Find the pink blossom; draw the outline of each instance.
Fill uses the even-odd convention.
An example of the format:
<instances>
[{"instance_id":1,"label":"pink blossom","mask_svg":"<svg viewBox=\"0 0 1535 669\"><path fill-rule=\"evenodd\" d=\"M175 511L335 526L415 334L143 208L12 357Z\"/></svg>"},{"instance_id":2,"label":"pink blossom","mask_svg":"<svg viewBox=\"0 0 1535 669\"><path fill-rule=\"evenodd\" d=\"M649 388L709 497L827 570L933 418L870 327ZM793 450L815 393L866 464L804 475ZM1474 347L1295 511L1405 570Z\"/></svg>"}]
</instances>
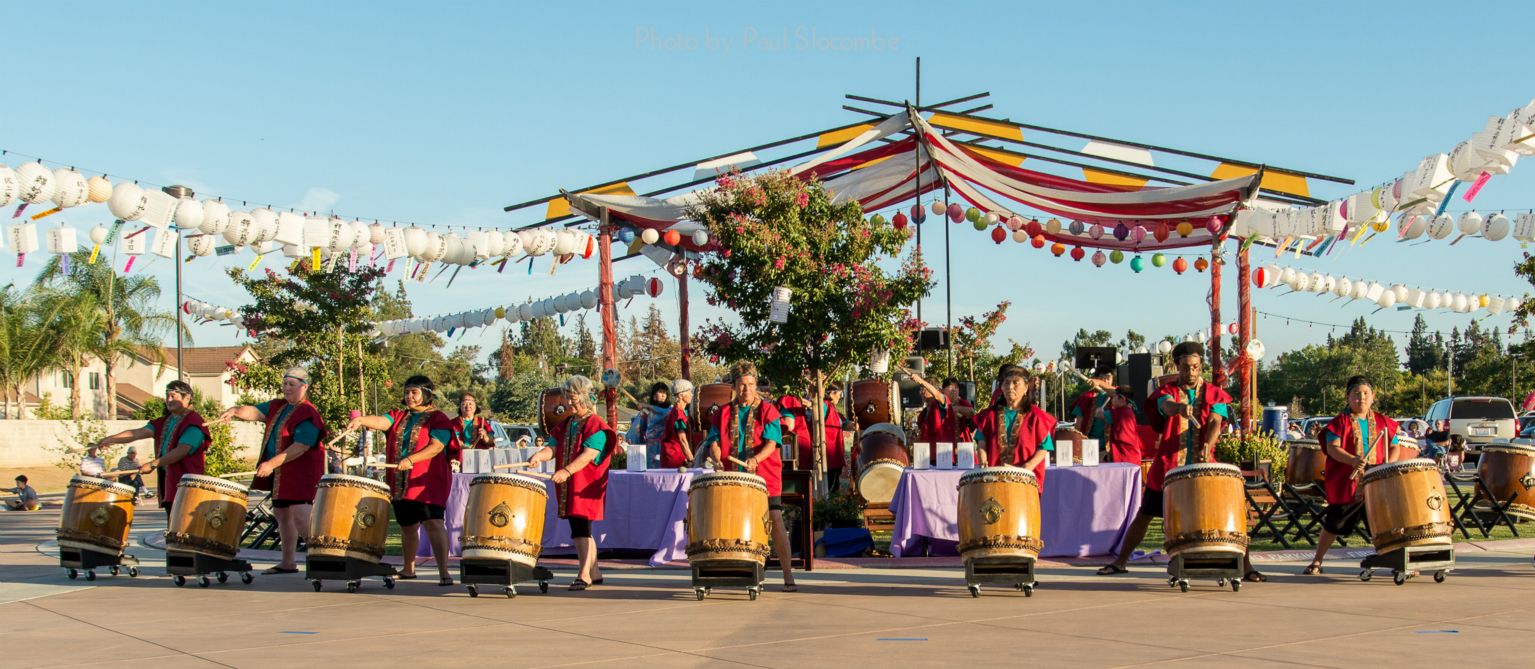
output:
<instances>
[{"instance_id":1,"label":"pink blossom","mask_svg":"<svg viewBox=\"0 0 1535 669\"><path fill-rule=\"evenodd\" d=\"M785 267L785 262L784 257L780 256L775 259L773 263L775 270L781 270Z\"/></svg>"},{"instance_id":2,"label":"pink blossom","mask_svg":"<svg viewBox=\"0 0 1535 669\"><path fill-rule=\"evenodd\" d=\"M802 209L807 207L809 199L809 194L805 192L801 192L796 199L796 203L798 207Z\"/></svg>"}]
</instances>

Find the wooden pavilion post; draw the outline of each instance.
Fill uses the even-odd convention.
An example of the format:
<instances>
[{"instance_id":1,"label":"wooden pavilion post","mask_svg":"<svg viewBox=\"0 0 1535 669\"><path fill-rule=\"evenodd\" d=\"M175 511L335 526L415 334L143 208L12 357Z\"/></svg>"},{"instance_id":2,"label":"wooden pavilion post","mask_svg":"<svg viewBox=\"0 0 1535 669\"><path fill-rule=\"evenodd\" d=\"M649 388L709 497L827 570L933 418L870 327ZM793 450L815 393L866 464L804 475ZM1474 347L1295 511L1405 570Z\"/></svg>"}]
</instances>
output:
<instances>
[{"instance_id":1,"label":"wooden pavilion post","mask_svg":"<svg viewBox=\"0 0 1535 669\"><path fill-rule=\"evenodd\" d=\"M1223 386L1227 380L1222 362L1221 349L1221 281L1222 277L1221 248L1225 241L1225 234L1216 235L1211 247L1211 281L1210 304L1211 330L1209 334L1209 365L1212 370L1213 380L1217 386Z\"/></svg>"},{"instance_id":2,"label":"wooden pavilion post","mask_svg":"<svg viewBox=\"0 0 1535 669\"><path fill-rule=\"evenodd\" d=\"M689 274L686 256L679 260L683 271L678 276L679 332L680 354L680 378L691 380L690 362L691 354L690 345L689 300L688 290Z\"/></svg>"},{"instance_id":3,"label":"wooden pavilion post","mask_svg":"<svg viewBox=\"0 0 1535 669\"><path fill-rule=\"evenodd\" d=\"M605 206L600 212L598 241L600 257L599 301L601 310L603 337L602 360L603 371L616 368L616 318L613 285L612 229L609 219L609 211ZM606 418L610 427L617 426L617 389L604 386L602 393L606 403Z\"/></svg>"},{"instance_id":4,"label":"wooden pavilion post","mask_svg":"<svg viewBox=\"0 0 1535 669\"><path fill-rule=\"evenodd\" d=\"M1254 424L1256 394L1254 362L1246 358L1247 347L1252 339L1254 326L1251 302L1251 283L1250 252L1248 244L1242 243L1237 253L1239 310L1238 323L1239 331L1236 354L1242 358L1239 367L1239 383L1241 390L1241 408L1238 428L1244 433L1252 431Z\"/></svg>"}]
</instances>

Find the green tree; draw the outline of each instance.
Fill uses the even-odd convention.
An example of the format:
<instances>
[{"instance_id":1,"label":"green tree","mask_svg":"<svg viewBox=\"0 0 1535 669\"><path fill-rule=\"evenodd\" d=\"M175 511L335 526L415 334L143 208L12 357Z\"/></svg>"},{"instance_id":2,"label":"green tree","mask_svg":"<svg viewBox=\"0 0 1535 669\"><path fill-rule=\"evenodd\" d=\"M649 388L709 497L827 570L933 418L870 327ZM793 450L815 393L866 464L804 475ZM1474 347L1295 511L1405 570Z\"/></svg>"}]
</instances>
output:
<instances>
[{"instance_id":1,"label":"green tree","mask_svg":"<svg viewBox=\"0 0 1535 669\"><path fill-rule=\"evenodd\" d=\"M1346 380L1355 375L1364 375L1371 379L1379 397L1391 397L1403 377L1394 342L1385 334L1368 326L1362 318L1354 322L1349 332L1338 338L1329 337L1325 345L1312 345L1280 355L1274 364L1259 370L1258 388L1260 401L1297 406L1308 414L1323 415L1342 411Z\"/></svg>"},{"instance_id":2,"label":"green tree","mask_svg":"<svg viewBox=\"0 0 1535 669\"><path fill-rule=\"evenodd\" d=\"M57 328L51 341L62 364L70 376L70 393L65 417L73 419L85 415L81 406L82 372L92 354L96 342L105 328L104 315L93 295L86 292L73 292L44 288L38 291L45 310L58 314Z\"/></svg>"},{"instance_id":3,"label":"green tree","mask_svg":"<svg viewBox=\"0 0 1535 669\"><path fill-rule=\"evenodd\" d=\"M60 329L65 316L59 312L64 307L60 302L43 299L37 289L19 289L10 284L0 289L0 382L4 396L2 418L9 418L12 403L17 402L16 418L24 417L23 387L28 380L39 374L65 367L67 363L54 343L55 335Z\"/></svg>"},{"instance_id":4,"label":"green tree","mask_svg":"<svg viewBox=\"0 0 1535 669\"><path fill-rule=\"evenodd\" d=\"M192 409L205 418L212 439L204 452L205 475L216 476L249 470L253 464L236 456L232 424L212 422L223 410L216 400L204 396L194 388L193 393ZM132 417L139 420L150 421L165 414L164 397L156 396L148 400L142 408L133 412ZM150 458L158 455L150 452Z\"/></svg>"},{"instance_id":5,"label":"green tree","mask_svg":"<svg viewBox=\"0 0 1535 669\"><path fill-rule=\"evenodd\" d=\"M1423 375L1434 369L1443 369L1443 348L1442 337L1438 332L1430 333L1423 315L1416 316L1405 350L1407 371L1415 375Z\"/></svg>"}]
</instances>

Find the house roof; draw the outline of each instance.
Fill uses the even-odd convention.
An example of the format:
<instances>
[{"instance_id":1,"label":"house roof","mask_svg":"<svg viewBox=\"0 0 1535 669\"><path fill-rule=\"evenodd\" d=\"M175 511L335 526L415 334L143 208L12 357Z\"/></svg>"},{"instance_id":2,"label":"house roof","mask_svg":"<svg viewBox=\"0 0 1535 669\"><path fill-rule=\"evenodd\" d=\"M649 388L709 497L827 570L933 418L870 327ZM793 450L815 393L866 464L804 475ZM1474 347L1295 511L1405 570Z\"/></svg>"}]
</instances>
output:
<instances>
[{"instance_id":1,"label":"house roof","mask_svg":"<svg viewBox=\"0 0 1535 669\"><path fill-rule=\"evenodd\" d=\"M251 347L244 345L235 346L193 347L183 348L183 359L184 371L190 376L211 376L222 375L227 369L226 363L234 361L241 357ZM175 368L176 351L174 347L160 347L168 367ZM142 361L154 361L151 349L141 349L137 355Z\"/></svg>"},{"instance_id":2,"label":"house roof","mask_svg":"<svg viewBox=\"0 0 1535 669\"><path fill-rule=\"evenodd\" d=\"M132 384L119 382L116 385L116 393L119 401L118 412L118 418L130 417L134 411L145 407L154 396L142 389Z\"/></svg>"}]
</instances>

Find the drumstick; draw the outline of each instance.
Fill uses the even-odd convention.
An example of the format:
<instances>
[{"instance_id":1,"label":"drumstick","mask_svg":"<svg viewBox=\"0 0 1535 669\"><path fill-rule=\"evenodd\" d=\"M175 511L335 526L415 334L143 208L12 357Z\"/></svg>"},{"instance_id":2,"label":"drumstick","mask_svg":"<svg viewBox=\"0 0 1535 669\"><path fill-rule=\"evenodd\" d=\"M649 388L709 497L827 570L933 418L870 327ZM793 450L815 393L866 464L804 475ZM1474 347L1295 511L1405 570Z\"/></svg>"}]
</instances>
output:
<instances>
[{"instance_id":1,"label":"drumstick","mask_svg":"<svg viewBox=\"0 0 1535 669\"><path fill-rule=\"evenodd\" d=\"M351 429L347 429L329 441L325 446L329 449L334 448L335 444L352 435L355 434L355 430Z\"/></svg>"},{"instance_id":2,"label":"drumstick","mask_svg":"<svg viewBox=\"0 0 1535 669\"><path fill-rule=\"evenodd\" d=\"M529 462L521 462L515 463L494 465L492 469L514 469L534 466L534 464Z\"/></svg>"},{"instance_id":3,"label":"drumstick","mask_svg":"<svg viewBox=\"0 0 1535 669\"><path fill-rule=\"evenodd\" d=\"M746 469L749 465L745 462L738 459L733 456L727 456L728 460L733 463Z\"/></svg>"},{"instance_id":4,"label":"drumstick","mask_svg":"<svg viewBox=\"0 0 1535 669\"><path fill-rule=\"evenodd\" d=\"M222 474L217 478L236 478L248 476L253 476L257 473L254 471L247 471L245 472L239 472Z\"/></svg>"},{"instance_id":5,"label":"drumstick","mask_svg":"<svg viewBox=\"0 0 1535 669\"><path fill-rule=\"evenodd\" d=\"M532 477L544 479L552 479L552 475L546 474L536 471L525 471L523 472L519 472L519 475Z\"/></svg>"},{"instance_id":6,"label":"drumstick","mask_svg":"<svg viewBox=\"0 0 1535 669\"><path fill-rule=\"evenodd\" d=\"M114 478L120 476L132 474L137 474L139 470L121 470L117 471L111 471L103 472L95 476L101 478Z\"/></svg>"}]
</instances>

